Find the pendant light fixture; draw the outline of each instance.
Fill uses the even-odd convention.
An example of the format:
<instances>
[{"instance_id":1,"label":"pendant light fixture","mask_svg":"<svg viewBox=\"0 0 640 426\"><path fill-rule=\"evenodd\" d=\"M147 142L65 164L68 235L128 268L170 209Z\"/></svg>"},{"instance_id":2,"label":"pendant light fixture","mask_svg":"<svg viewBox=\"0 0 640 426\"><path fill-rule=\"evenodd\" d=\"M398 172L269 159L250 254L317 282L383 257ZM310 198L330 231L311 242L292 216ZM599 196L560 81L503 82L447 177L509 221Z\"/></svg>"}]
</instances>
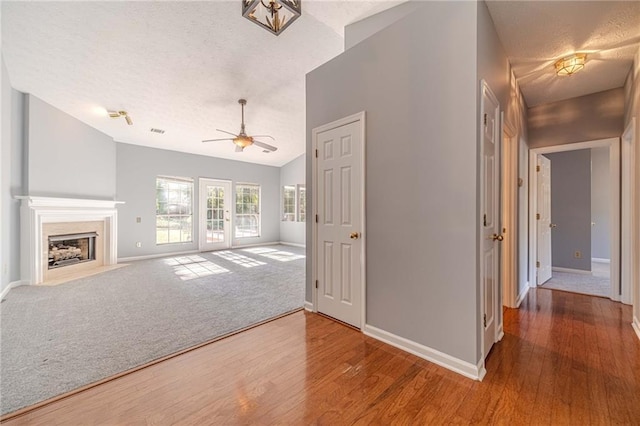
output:
<instances>
[{"instance_id":1,"label":"pendant light fixture","mask_svg":"<svg viewBox=\"0 0 640 426\"><path fill-rule=\"evenodd\" d=\"M301 15L301 0L242 0L242 16L266 29L277 36L282 32L295 20Z\"/></svg>"},{"instance_id":2,"label":"pendant light fixture","mask_svg":"<svg viewBox=\"0 0 640 426\"><path fill-rule=\"evenodd\" d=\"M560 59L556 61L555 66L556 72L558 76L569 76L583 69L585 64L586 54L582 53L576 53L570 56Z\"/></svg>"}]
</instances>

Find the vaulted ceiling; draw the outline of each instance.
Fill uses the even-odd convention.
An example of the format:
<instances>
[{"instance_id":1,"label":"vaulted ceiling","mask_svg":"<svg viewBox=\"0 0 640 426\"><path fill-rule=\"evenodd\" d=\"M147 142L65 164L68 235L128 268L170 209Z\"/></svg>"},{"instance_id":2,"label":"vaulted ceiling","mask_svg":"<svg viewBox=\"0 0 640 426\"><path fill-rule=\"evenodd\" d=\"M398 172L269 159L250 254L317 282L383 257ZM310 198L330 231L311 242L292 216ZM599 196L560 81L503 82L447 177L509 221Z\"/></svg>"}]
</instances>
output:
<instances>
[{"instance_id":1,"label":"vaulted ceiling","mask_svg":"<svg viewBox=\"0 0 640 426\"><path fill-rule=\"evenodd\" d=\"M241 18L240 1L201 2L2 2L2 52L13 87L36 96L122 142L271 165L281 166L305 151L305 74L343 51L343 26L398 4L403 1L304 0L302 16L278 37ZM529 107L622 86L640 42L640 2L544 1L490 1L487 5ZM203 139L226 137L215 129L238 133L240 125L239 97L248 99L245 116L248 134L267 134L275 136L278 152L266 154L255 146L237 154L231 142L201 143ZM558 78L552 66L556 59L574 51L587 52L587 65L583 71L570 77ZM126 110L134 121L133 126L106 116L105 109ZM164 135L150 132L151 128L164 129Z\"/></svg>"}]
</instances>

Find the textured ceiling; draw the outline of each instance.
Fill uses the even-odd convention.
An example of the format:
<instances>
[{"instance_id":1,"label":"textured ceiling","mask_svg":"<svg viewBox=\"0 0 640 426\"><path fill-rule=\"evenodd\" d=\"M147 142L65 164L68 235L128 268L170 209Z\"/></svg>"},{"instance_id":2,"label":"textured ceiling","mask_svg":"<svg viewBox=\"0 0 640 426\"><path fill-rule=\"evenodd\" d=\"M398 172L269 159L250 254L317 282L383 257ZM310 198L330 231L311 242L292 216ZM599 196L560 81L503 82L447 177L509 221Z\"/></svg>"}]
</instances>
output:
<instances>
[{"instance_id":1,"label":"textured ceiling","mask_svg":"<svg viewBox=\"0 0 640 426\"><path fill-rule=\"evenodd\" d=\"M402 1L303 1L303 15L278 37L242 18L240 13L241 3L237 1L181 2L2 2L2 51L12 85L15 89L32 94L122 142L265 164L281 166L305 151L305 74L343 51L343 26L398 4ZM245 117L248 134L268 134L274 136L278 152L266 154L255 146L237 154L230 141L202 144L201 139L224 137L216 128L236 133L240 130L240 108L236 100L242 97L248 100ZM128 127L123 119L109 119L104 109L127 110L135 123ZM151 128L165 129L164 135L149 132Z\"/></svg>"},{"instance_id":2,"label":"textured ceiling","mask_svg":"<svg viewBox=\"0 0 640 426\"><path fill-rule=\"evenodd\" d=\"M265 164L281 166L305 151L305 74L343 51L343 26L398 4L403 1L304 0L302 17L277 37L240 17L240 5L237 1L181 2L2 2L2 52L13 87L36 96L122 142ZM640 41L640 2L621 2L495 1L487 4L529 107L622 86ZM216 128L239 132L240 110L236 100L247 97L246 120L248 134L270 134L276 138L277 153L265 154L255 146L236 154L231 142L200 143L202 139L225 137ZM586 69L572 77L558 78L553 69L554 60L573 51L588 51ZM122 119L112 120L105 115L105 109L126 109L134 120L134 126L127 126ZM167 130L163 135L149 132L152 127Z\"/></svg>"},{"instance_id":3,"label":"textured ceiling","mask_svg":"<svg viewBox=\"0 0 640 426\"><path fill-rule=\"evenodd\" d=\"M511 63L528 106L532 106L571 98L623 86L640 43L640 1L491 1L487 4L497 31ZM569 77L555 76L554 61L575 52L587 52L585 69Z\"/></svg>"}]
</instances>

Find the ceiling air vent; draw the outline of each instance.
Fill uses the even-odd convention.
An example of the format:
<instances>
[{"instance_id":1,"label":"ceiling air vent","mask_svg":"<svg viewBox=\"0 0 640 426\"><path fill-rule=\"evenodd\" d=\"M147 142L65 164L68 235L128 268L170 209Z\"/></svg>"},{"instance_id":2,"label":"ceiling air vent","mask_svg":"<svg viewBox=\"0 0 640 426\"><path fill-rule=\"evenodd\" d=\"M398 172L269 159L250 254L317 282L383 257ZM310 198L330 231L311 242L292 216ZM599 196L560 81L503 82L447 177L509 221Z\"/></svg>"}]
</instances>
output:
<instances>
[{"instance_id":1,"label":"ceiling air vent","mask_svg":"<svg viewBox=\"0 0 640 426\"><path fill-rule=\"evenodd\" d=\"M149 130L153 133L164 134L165 132L165 130L155 128L152 128Z\"/></svg>"}]
</instances>

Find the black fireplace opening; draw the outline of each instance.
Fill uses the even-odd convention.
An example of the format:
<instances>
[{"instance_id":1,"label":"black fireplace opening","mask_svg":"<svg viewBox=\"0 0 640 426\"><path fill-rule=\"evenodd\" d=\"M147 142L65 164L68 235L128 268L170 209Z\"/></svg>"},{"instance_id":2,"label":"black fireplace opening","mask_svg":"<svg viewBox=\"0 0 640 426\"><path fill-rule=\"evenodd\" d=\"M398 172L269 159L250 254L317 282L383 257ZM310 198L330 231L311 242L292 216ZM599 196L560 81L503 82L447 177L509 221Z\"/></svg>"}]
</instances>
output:
<instances>
[{"instance_id":1,"label":"black fireplace opening","mask_svg":"<svg viewBox=\"0 0 640 426\"><path fill-rule=\"evenodd\" d=\"M48 269L52 269L94 260L96 259L95 248L97 233L92 232L88 233L49 236L48 265Z\"/></svg>"}]
</instances>

